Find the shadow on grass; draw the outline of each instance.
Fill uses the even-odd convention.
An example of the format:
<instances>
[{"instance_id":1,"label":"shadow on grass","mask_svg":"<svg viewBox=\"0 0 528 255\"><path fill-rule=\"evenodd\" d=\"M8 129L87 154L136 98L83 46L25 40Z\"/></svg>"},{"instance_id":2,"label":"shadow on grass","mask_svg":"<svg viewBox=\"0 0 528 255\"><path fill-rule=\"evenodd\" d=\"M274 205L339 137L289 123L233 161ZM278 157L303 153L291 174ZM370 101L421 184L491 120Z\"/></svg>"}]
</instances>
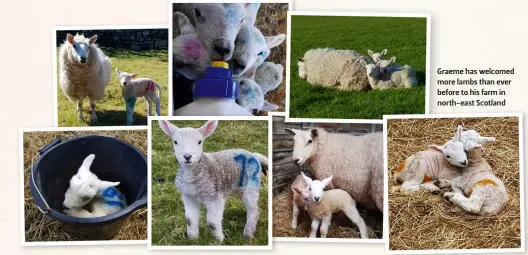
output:
<instances>
[{"instance_id":1,"label":"shadow on grass","mask_svg":"<svg viewBox=\"0 0 528 255\"><path fill-rule=\"evenodd\" d=\"M416 75L418 83L419 84L423 84L424 87L426 83L426 76L425 72L419 71L420 72L416 72ZM420 86L422 85L418 85Z\"/></svg>"},{"instance_id":2,"label":"shadow on grass","mask_svg":"<svg viewBox=\"0 0 528 255\"><path fill-rule=\"evenodd\" d=\"M123 111L115 110L108 110L104 111L96 111L98 122L93 124L91 121L86 120L86 124L90 126L126 126L126 111L122 110ZM133 120L134 118L133 125L147 125L147 117L138 113L134 113Z\"/></svg>"},{"instance_id":3,"label":"shadow on grass","mask_svg":"<svg viewBox=\"0 0 528 255\"><path fill-rule=\"evenodd\" d=\"M168 62L168 50L150 50L134 51L127 49L107 47L104 47L100 46L101 49L105 54L111 58L113 57L124 58L136 59L137 58L157 58L161 61L164 62Z\"/></svg>"}]
</instances>

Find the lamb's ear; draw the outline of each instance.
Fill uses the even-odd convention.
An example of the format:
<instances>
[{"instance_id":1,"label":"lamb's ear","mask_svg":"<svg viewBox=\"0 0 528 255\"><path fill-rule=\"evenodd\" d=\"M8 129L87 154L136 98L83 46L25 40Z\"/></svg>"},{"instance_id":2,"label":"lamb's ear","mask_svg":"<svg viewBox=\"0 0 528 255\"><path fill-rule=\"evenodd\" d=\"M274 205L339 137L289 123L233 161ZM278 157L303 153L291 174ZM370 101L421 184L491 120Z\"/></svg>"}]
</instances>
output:
<instances>
[{"instance_id":1,"label":"lamb's ear","mask_svg":"<svg viewBox=\"0 0 528 255\"><path fill-rule=\"evenodd\" d=\"M119 69L117 68L116 67L116 72L119 77L121 73Z\"/></svg>"},{"instance_id":2,"label":"lamb's ear","mask_svg":"<svg viewBox=\"0 0 528 255\"><path fill-rule=\"evenodd\" d=\"M387 49L384 49L381 53L382 55L386 55L387 53Z\"/></svg>"},{"instance_id":3,"label":"lamb's ear","mask_svg":"<svg viewBox=\"0 0 528 255\"><path fill-rule=\"evenodd\" d=\"M94 160L95 156L94 154L90 154L84 159L82 164L78 171L78 172L82 171L86 171L90 172L90 168Z\"/></svg>"},{"instance_id":4,"label":"lamb's ear","mask_svg":"<svg viewBox=\"0 0 528 255\"><path fill-rule=\"evenodd\" d=\"M99 180L97 183L98 189L100 191L104 190L110 187L114 187L119 185L121 183L119 182L113 182L103 181Z\"/></svg>"},{"instance_id":5,"label":"lamb's ear","mask_svg":"<svg viewBox=\"0 0 528 255\"><path fill-rule=\"evenodd\" d=\"M300 57L298 57L298 61L300 62L304 62L304 58Z\"/></svg>"},{"instance_id":6,"label":"lamb's ear","mask_svg":"<svg viewBox=\"0 0 528 255\"><path fill-rule=\"evenodd\" d=\"M272 36L265 36L266 42L267 44L267 48L270 49L279 45L285 40L286 36L285 34L278 34L280 35Z\"/></svg>"},{"instance_id":7,"label":"lamb's ear","mask_svg":"<svg viewBox=\"0 0 528 255\"><path fill-rule=\"evenodd\" d=\"M429 148L430 149L438 151L443 152L444 148L444 146L436 145L437 144L432 144L428 146Z\"/></svg>"},{"instance_id":8,"label":"lamb's ear","mask_svg":"<svg viewBox=\"0 0 528 255\"><path fill-rule=\"evenodd\" d=\"M297 193L300 194L302 194L302 192L296 187L292 187L292 190Z\"/></svg>"},{"instance_id":9,"label":"lamb's ear","mask_svg":"<svg viewBox=\"0 0 528 255\"><path fill-rule=\"evenodd\" d=\"M478 143L471 141L467 141L464 145L464 149L465 151L469 151L473 149L482 147L482 145Z\"/></svg>"},{"instance_id":10,"label":"lamb's ear","mask_svg":"<svg viewBox=\"0 0 528 255\"><path fill-rule=\"evenodd\" d=\"M68 33L67 32L67 37L66 35L67 41L71 44L73 44L73 38L74 38L72 34Z\"/></svg>"},{"instance_id":11,"label":"lamb's ear","mask_svg":"<svg viewBox=\"0 0 528 255\"><path fill-rule=\"evenodd\" d=\"M89 40L89 44L94 44L97 40L97 35L93 35Z\"/></svg>"},{"instance_id":12,"label":"lamb's ear","mask_svg":"<svg viewBox=\"0 0 528 255\"><path fill-rule=\"evenodd\" d=\"M173 17L173 18L177 20L178 25L180 29L180 34L182 34L195 33L196 31L195 27L192 25L190 21L186 15L180 12L174 12Z\"/></svg>"},{"instance_id":13,"label":"lamb's ear","mask_svg":"<svg viewBox=\"0 0 528 255\"><path fill-rule=\"evenodd\" d=\"M295 129L285 128L284 129L285 131L293 135L295 135L296 134Z\"/></svg>"},{"instance_id":14,"label":"lamb's ear","mask_svg":"<svg viewBox=\"0 0 528 255\"><path fill-rule=\"evenodd\" d=\"M218 124L218 121L216 120L210 120L206 122L202 127L198 128L198 131L205 137L207 137L211 135L215 130Z\"/></svg>"},{"instance_id":15,"label":"lamb's ear","mask_svg":"<svg viewBox=\"0 0 528 255\"><path fill-rule=\"evenodd\" d=\"M368 50L368 54L371 58L372 57L374 53L372 52L374 51Z\"/></svg>"},{"instance_id":16,"label":"lamb's ear","mask_svg":"<svg viewBox=\"0 0 528 255\"><path fill-rule=\"evenodd\" d=\"M311 131L311 138L314 139L318 136L318 130L314 128L315 129L311 129L310 133Z\"/></svg>"},{"instance_id":17,"label":"lamb's ear","mask_svg":"<svg viewBox=\"0 0 528 255\"><path fill-rule=\"evenodd\" d=\"M461 133L463 129L463 127L459 125L458 127L457 125L457 129L454 136L452 137L452 141L460 141L461 135Z\"/></svg>"},{"instance_id":18,"label":"lamb's ear","mask_svg":"<svg viewBox=\"0 0 528 255\"><path fill-rule=\"evenodd\" d=\"M390 59L390 63L393 64L395 63L396 59L396 57L394 56Z\"/></svg>"},{"instance_id":19,"label":"lamb's ear","mask_svg":"<svg viewBox=\"0 0 528 255\"><path fill-rule=\"evenodd\" d=\"M276 110L280 107L276 105L268 102L266 101L264 101L264 105L261 110L262 111L269 111L267 112Z\"/></svg>"},{"instance_id":20,"label":"lamb's ear","mask_svg":"<svg viewBox=\"0 0 528 255\"><path fill-rule=\"evenodd\" d=\"M333 178L333 175L331 175L331 176L327 178L322 180L322 182L325 187L329 184L330 184Z\"/></svg>"},{"instance_id":21,"label":"lamb's ear","mask_svg":"<svg viewBox=\"0 0 528 255\"><path fill-rule=\"evenodd\" d=\"M138 75L134 73L134 74L129 75L132 77L130 78L136 78L137 76Z\"/></svg>"},{"instance_id":22,"label":"lamb's ear","mask_svg":"<svg viewBox=\"0 0 528 255\"><path fill-rule=\"evenodd\" d=\"M177 132L178 128L178 127L172 124L166 120L158 120L158 123L159 125L166 135L172 138L173 135Z\"/></svg>"},{"instance_id":23,"label":"lamb's ear","mask_svg":"<svg viewBox=\"0 0 528 255\"><path fill-rule=\"evenodd\" d=\"M361 67L362 65L365 69L367 67L367 63L363 60L360 60Z\"/></svg>"},{"instance_id":24,"label":"lamb's ear","mask_svg":"<svg viewBox=\"0 0 528 255\"><path fill-rule=\"evenodd\" d=\"M302 172L301 173L301 174L306 183L309 184L312 182L312 179L308 177Z\"/></svg>"}]
</instances>

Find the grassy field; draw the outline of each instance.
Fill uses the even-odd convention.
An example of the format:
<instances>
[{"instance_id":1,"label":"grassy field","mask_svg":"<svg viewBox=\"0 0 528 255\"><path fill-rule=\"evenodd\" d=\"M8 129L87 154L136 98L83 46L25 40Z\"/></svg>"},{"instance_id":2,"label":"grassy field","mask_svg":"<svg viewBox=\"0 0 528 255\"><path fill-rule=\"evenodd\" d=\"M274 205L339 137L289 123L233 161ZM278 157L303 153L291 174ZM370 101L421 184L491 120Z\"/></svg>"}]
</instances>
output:
<instances>
[{"instance_id":1,"label":"grassy field","mask_svg":"<svg viewBox=\"0 0 528 255\"><path fill-rule=\"evenodd\" d=\"M291 16L291 35L290 110L289 115L293 118L329 118L352 119L381 119L383 114L419 114L425 112L426 33L426 18L354 17ZM378 52L384 49L388 49L388 54L384 60L396 55L396 63L402 65L407 64L414 68L417 74L419 86L409 89L396 89L385 91L371 91L365 92L343 91L331 88L326 88L310 84L298 77L297 57L302 57L309 49L325 47L340 49L351 49L368 56L367 50Z\"/></svg>"},{"instance_id":2,"label":"grassy field","mask_svg":"<svg viewBox=\"0 0 528 255\"><path fill-rule=\"evenodd\" d=\"M174 183L175 176L178 170L178 165L173 152L173 143L162 131L157 122L153 122L152 135L152 245L159 246L210 245L219 245L212 235L206 223L205 210L203 206L199 225L200 233L198 240L188 240L186 236L186 223L183 204ZM204 141L204 152L220 151L225 149L238 148L267 155L268 145L268 121L219 121L216 131ZM221 245L267 245L270 240L268 240L268 178L263 177L259 201L259 217L255 238L250 241L243 238L242 234L246 219L246 210L240 198L235 195L231 196L227 201L223 219L223 229L225 238ZM200 127L206 121L175 121L171 123L179 127Z\"/></svg>"},{"instance_id":3,"label":"grassy field","mask_svg":"<svg viewBox=\"0 0 528 255\"><path fill-rule=\"evenodd\" d=\"M126 118L125 103L121 93L121 89L120 82L114 68L119 68L122 72L137 73L139 77L145 77L150 78L157 82L161 88L161 115L168 115L168 50L162 50L136 51L104 47L100 47L104 53L110 57L112 62L111 78L105 92L105 98L100 101L96 101L96 112L99 122L94 124L90 120L90 115L89 100L85 99L83 106L83 112L86 122L78 120L77 116L76 103L70 102L62 91L58 80L57 79L58 126L87 126L91 125L114 126L122 126L126 125ZM134 125L147 125L147 111L146 102L143 97L137 100L134 116ZM152 111L155 115L155 106L153 103ZM58 75L59 70L56 70Z\"/></svg>"},{"instance_id":4,"label":"grassy field","mask_svg":"<svg viewBox=\"0 0 528 255\"><path fill-rule=\"evenodd\" d=\"M50 143L55 137L66 137L74 135L89 135L93 134L114 136L119 139L135 146L146 154L147 152L147 130L122 130L118 131L71 131L49 132L45 131L41 132L26 132L23 137L24 159L24 210L25 232L25 241L30 242L57 241L84 241L80 234L70 227L60 222L47 217L42 214L34 202L30 192L29 184L31 164L32 157L36 154L41 147ZM113 240L147 240L147 208L141 208L127 217L120 230Z\"/></svg>"}]
</instances>

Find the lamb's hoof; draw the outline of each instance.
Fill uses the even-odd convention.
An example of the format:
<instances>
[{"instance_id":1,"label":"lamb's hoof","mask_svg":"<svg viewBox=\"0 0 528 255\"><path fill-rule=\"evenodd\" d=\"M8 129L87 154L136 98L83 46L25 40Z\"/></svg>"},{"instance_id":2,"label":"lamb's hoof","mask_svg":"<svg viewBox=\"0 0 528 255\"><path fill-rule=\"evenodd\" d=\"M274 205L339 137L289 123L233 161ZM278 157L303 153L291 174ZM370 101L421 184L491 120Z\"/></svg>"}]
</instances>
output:
<instances>
[{"instance_id":1,"label":"lamb's hoof","mask_svg":"<svg viewBox=\"0 0 528 255\"><path fill-rule=\"evenodd\" d=\"M95 114L91 116L91 119L92 123L97 123L98 121L97 117Z\"/></svg>"},{"instance_id":2,"label":"lamb's hoof","mask_svg":"<svg viewBox=\"0 0 528 255\"><path fill-rule=\"evenodd\" d=\"M244 229L243 233L243 237L247 239L252 239L254 236L254 232L256 232L249 229Z\"/></svg>"},{"instance_id":3,"label":"lamb's hoof","mask_svg":"<svg viewBox=\"0 0 528 255\"><path fill-rule=\"evenodd\" d=\"M292 223L291 226L292 229L296 229L297 228L297 224Z\"/></svg>"},{"instance_id":4,"label":"lamb's hoof","mask_svg":"<svg viewBox=\"0 0 528 255\"><path fill-rule=\"evenodd\" d=\"M193 233L187 232L187 236L189 240L196 240L198 238L199 234L197 233Z\"/></svg>"},{"instance_id":5,"label":"lamb's hoof","mask_svg":"<svg viewBox=\"0 0 528 255\"><path fill-rule=\"evenodd\" d=\"M440 190L436 190L432 191L432 194L436 195L440 194Z\"/></svg>"},{"instance_id":6,"label":"lamb's hoof","mask_svg":"<svg viewBox=\"0 0 528 255\"><path fill-rule=\"evenodd\" d=\"M434 181L434 185L438 187L440 187L441 184L439 180L435 180L437 181Z\"/></svg>"},{"instance_id":7,"label":"lamb's hoof","mask_svg":"<svg viewBox=\"0 0 528 255\"><path fill-rule=\"evenodd\" d=\"M222 234L220 235L215 235L215 239L220 243L222 243L224 239L224 235Z\"/></svg>"},{"instance_id":8,"label":"lamb's hoof","mask_svg":"<svg viewBox=\"0 0 528 255\"><path fill-rule=\"evenodd\" d=\"M444 193L443 198L448 201L450 202L452 197L454 196L454 194L447 192L448 193Z\"/></svg>"}]
</instances>

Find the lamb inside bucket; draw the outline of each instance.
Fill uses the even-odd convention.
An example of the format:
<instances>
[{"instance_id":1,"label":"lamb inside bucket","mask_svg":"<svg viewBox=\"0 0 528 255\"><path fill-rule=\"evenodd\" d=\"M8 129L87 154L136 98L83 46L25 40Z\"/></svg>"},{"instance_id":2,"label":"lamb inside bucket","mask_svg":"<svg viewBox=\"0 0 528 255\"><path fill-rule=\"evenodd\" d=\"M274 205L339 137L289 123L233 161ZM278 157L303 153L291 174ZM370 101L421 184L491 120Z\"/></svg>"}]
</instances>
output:
<instances>
[{"instance_id":1,"label":"lamb inside bucket","mask_svg":"<svg viewBox=\"0 0 528 255\"><path fill-rule=\"evenodd\" d=\"M145 155L135 147L114 137L95 135L89 135L64 141L59 137L40 150L38 159L32 168L30 179L30 189L34 200L39 209L47 216L68 225L86 239L109 239L117 234L127 216L139 209L147 205L147 164ZM81 196L71 196L76 193Z\"/></svg>"}]
</instances>

